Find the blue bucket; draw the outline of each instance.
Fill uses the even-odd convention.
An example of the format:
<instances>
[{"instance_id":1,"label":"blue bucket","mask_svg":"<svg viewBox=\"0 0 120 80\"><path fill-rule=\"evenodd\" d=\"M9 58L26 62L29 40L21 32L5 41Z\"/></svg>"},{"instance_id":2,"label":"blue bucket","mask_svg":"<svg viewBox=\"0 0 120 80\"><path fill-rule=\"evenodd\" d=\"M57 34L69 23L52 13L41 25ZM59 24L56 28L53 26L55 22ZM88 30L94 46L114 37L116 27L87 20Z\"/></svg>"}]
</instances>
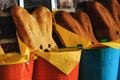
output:
<instances>
[{"instance_id":1,"label":"blue bucket","mask_svg":"<svg viewBox=\"0 0 120 80\"><path fill-rule=\"evenodd\" d=\"M119 62L118 73L118 79L116 80L120 80L120 55L119 58Z\"/></svg>"},{"instance_id":2,"label":"blue bucket","mask_svg":"<svg viewBox=\"0 0 120 80\"><path fill-rule=\"evenodd\" d=\"M119 57L120 49L116 49L108 47L109 48L104 48L92 49L83 51L83 52L81 56L80 69L79 74L80 72L79 76L79 80L117 80L118 68L119 61Z\"/></svg>"}]
</instances>

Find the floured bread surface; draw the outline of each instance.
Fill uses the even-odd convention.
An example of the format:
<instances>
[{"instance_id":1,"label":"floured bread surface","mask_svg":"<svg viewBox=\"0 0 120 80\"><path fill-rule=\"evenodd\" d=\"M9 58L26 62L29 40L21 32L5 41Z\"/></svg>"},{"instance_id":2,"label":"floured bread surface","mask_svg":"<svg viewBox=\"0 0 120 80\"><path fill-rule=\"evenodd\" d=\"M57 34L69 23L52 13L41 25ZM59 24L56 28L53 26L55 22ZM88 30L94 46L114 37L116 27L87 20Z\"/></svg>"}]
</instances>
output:
<instances>
[{"instance_id":1,"label":"floured bread surface","mask_svg":"<svg viewBox=\"0 0 120 80\"><path fill-rule=\"evenodd\" d=\"M39 30L40 30L43 37L46 42L46 43L45 47L49 47L46 49L44 47L43 45L44 50L45 50L49 49L47 50L52 51L57 50L57 46L55 42L52 37L52 29L53 31L52 26L52 15L51 11L47 8L43 6L41 6L37 8L33 11L32 15L36 20L39 26Z\"/></svg>"}]
</instances>

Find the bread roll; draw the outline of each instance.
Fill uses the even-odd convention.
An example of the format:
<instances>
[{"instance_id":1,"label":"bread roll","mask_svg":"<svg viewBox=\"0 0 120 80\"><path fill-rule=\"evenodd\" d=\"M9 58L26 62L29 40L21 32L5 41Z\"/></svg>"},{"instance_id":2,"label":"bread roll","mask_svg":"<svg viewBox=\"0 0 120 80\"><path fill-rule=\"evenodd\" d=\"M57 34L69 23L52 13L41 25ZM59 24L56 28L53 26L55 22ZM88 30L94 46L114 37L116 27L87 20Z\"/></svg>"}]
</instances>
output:
<instances>
[{"instance_id":1,"label":"bread roll","mask_svg":"<svg viewBox=\"0 0 120 80\"><path fill-rule=\"evenodd\" d=\"M85 31L84 31L82 27L71 15L69 15L71 14L66 11L57 11L55 14L55 19L57 23L58 24L67 29L75 33L81 37L86 39L89 40L90 40L88 36Z\"/></svg>"},{"instance_id":2,"label":"bread roll","mask_svg":"<svg viewBox=\"0 0 120 80\"><path fill-rule=\"evenodd\" d=\"M58 50L56 49L58 48L57 45L53 39L52 34L52 29L53 31L52 24L52 12L47 8L43 6L41 6L37 8L33 11L32 15L36 20L39 26L39 30L40 30L43 37L47 42L46 43L46 47L48 47L50 51Z\"/></svg>"},{"instance_id":3,"label":"bread roll","mask_svg":"<svg viewBox=\"0 0 120 80\"><path fill-rule=\"evenodd\" d=\"M70 14L80 23L80 24L90 38L90 40L94 43L98 43L98 41L96 39L93 31L91 22L89 17L86 13L82 11L77 11L79 12L74 12Z\"/></svg>"},{"instance_id":4,"label":"bread roll","mask_svg":"<svg viewBox=\"0 0 120 80\"><path fill-rule=\"evenodd\" d=\"M91 20L93 27L93 29L95 33L96 38L100 41L104 39L107 39L107 41L116 40L114 39L119 39L120 37L120 28L119 30L118 26L112 16L107 8L106 8L100 3L96 1L90 1L92 2L87 2L85 7L86 7L84 11L88 14Z\"/></svg>"}]
</instances>

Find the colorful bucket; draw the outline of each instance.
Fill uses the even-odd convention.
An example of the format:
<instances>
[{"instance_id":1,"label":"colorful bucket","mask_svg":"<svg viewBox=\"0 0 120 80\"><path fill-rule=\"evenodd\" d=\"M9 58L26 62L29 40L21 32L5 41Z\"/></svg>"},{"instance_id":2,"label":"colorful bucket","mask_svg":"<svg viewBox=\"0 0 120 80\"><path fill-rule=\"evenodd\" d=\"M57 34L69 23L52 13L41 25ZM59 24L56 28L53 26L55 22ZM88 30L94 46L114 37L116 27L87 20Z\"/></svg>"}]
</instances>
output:
<instances>
[{"instance_id":1,"label":"colorful bucket","mask_svg":"<svg viewBox=\"0 0 120 80\"><path fill-rule=\"evenodd\" d=\"M119 49L109 48L99 48L97 49L92 49L83 51L82 55L81 56L80 71L78 72L80 72L79 76L79 80L117 80L118 69L119 59L119 55L120 51Z\"/></svg>"},{"instance_id":2,"label":"colorful bucket","mask_svg":"<svg viewBox=\"0 0 120 80\"><path fill-rule=\"evenodd\" d=\"M34 65L35 63L34 68L33 80L78 80L79 64L77 65L76 66L69 75L66 75L54 66L50 63L44 59L40 57L36 60L35 61Z\"/></svg>"},{"instance_id":3,"label":"colorful bucket","mask_svg":"<svg viewBox=\"0 0 120 80\"><path fill-rule=\"evenodd\" d=\"M0 66L0 80L32 80L32 76L33 70L34 60L32 59L32 55L31 58L29 62L25 63L16 64L8 65L4 65Z\"/></svg>"},{"instance_id":4,"label":"colorful bucket","mask_svg":"<svg viewBox=\"0 0 120 80\"><path fill-rule=\"evenodd\" d=\"M118 79L116 80L120 80L120 55L119 58L119 63L118 74Z\"/></svg>"}]
</instances>

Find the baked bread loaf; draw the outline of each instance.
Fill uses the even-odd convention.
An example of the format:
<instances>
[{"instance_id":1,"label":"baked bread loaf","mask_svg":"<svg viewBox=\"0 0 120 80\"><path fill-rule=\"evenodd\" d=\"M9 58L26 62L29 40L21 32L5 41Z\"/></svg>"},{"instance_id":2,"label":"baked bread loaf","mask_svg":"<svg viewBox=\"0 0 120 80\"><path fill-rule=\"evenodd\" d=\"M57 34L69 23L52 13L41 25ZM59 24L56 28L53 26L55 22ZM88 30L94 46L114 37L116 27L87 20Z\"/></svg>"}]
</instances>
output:
<instances>
[{"instance_id":1,"label":"baked bread loaf","mask_svg":"<svg viewBox=\"0 0 120 80\"><path fill-rule=\"evenodd\" d=\"M53 30L52 32L53 28L52 23L52 12L47 8L43 6L41 6L37 8L33 11L32 15L36 20L39 26L39 30L41 31L41 35L43 36L44 40L48 41L46 43L46 47L50 48L52 51L56 51L58 47L57 46L57 45L53 39L52 34Z\"/></svg>"},{"instance_id":2,"label":"baked bread loaf","mask_svg":"<svg viewBox=\"0 0 120 80\"><path fill-rule=\"evenodd\" d=\"M36 9L34 13L38 13L40 14L36 14L32 16L32 14L31 14L25 9L21 7L17 6L16 6L12 8L12 14L14 21L16 25L17 30L20 37L26 45L27 45L32 49L34 50L41 49L46 52L51 51L53 50L51 46L54 44L52 44L47 40L51 39L51 34L53 33L48 31L51 31L52 28L51 27L52 24L50 23L46 23L46 18L47 20L47 21L52 19L50 13L46 12L46 13L43 11L47 9L45 8L44 7L42 11L40 10L38 10L39 8L37 10ZM41 26L40 27L40 23L38 22L41 22ZM40 21L38 21L39 19ZM46 34L47 33L49 34ZM47 35L49 36L46 36Z\"/></svg>"},{"instance_id":3,"label":"baked bread loaf","mask_svg":"<svg viewBox=\"0 0 120 80\"><path fill-rule=\"evenodd\" d=\"M96 39L93 31L91 22L89 17L86 13L82 11L77 11L79 12L74 12L70 14L80 23L80 24L84 30L90 38L90 42L91 41L94 43L98 43L97 39Z\"/></svg>"},{"instance_id":4,"label":"baked bread loaf","mask_svg":"<svg viewBox=\"0 0 120 80\"><path fill-rule=\"evenodd\" d=\"M114 39L119 39L120 37L120 28L119 30L118 26L112 16L107 8L103 6L100 2L94 1L88 1L85 6L85 7L84 11L88 14L91 20L93 27L93 29L95 33L95 35L97 39L98 40L100 41L104 39L107 39L107 41L116 40Z\"/></svg>"},{"instance_id":5,"label":"baked bread loaf","mask_svg":"<svg viewBox=\"0 0 120 80\"><path fill-rule=\"evenodd\" d=\"M91 40L90 37L88 37L87 33L83 30L82 26L78 23L80 22L76 22L78 21L76 20L71 16L69 12L65 11L57 11L54 16L55 16L56 23L65 28L75 33L81 37L87 39L87 40Z\"/></svg>"}]
</instances>

